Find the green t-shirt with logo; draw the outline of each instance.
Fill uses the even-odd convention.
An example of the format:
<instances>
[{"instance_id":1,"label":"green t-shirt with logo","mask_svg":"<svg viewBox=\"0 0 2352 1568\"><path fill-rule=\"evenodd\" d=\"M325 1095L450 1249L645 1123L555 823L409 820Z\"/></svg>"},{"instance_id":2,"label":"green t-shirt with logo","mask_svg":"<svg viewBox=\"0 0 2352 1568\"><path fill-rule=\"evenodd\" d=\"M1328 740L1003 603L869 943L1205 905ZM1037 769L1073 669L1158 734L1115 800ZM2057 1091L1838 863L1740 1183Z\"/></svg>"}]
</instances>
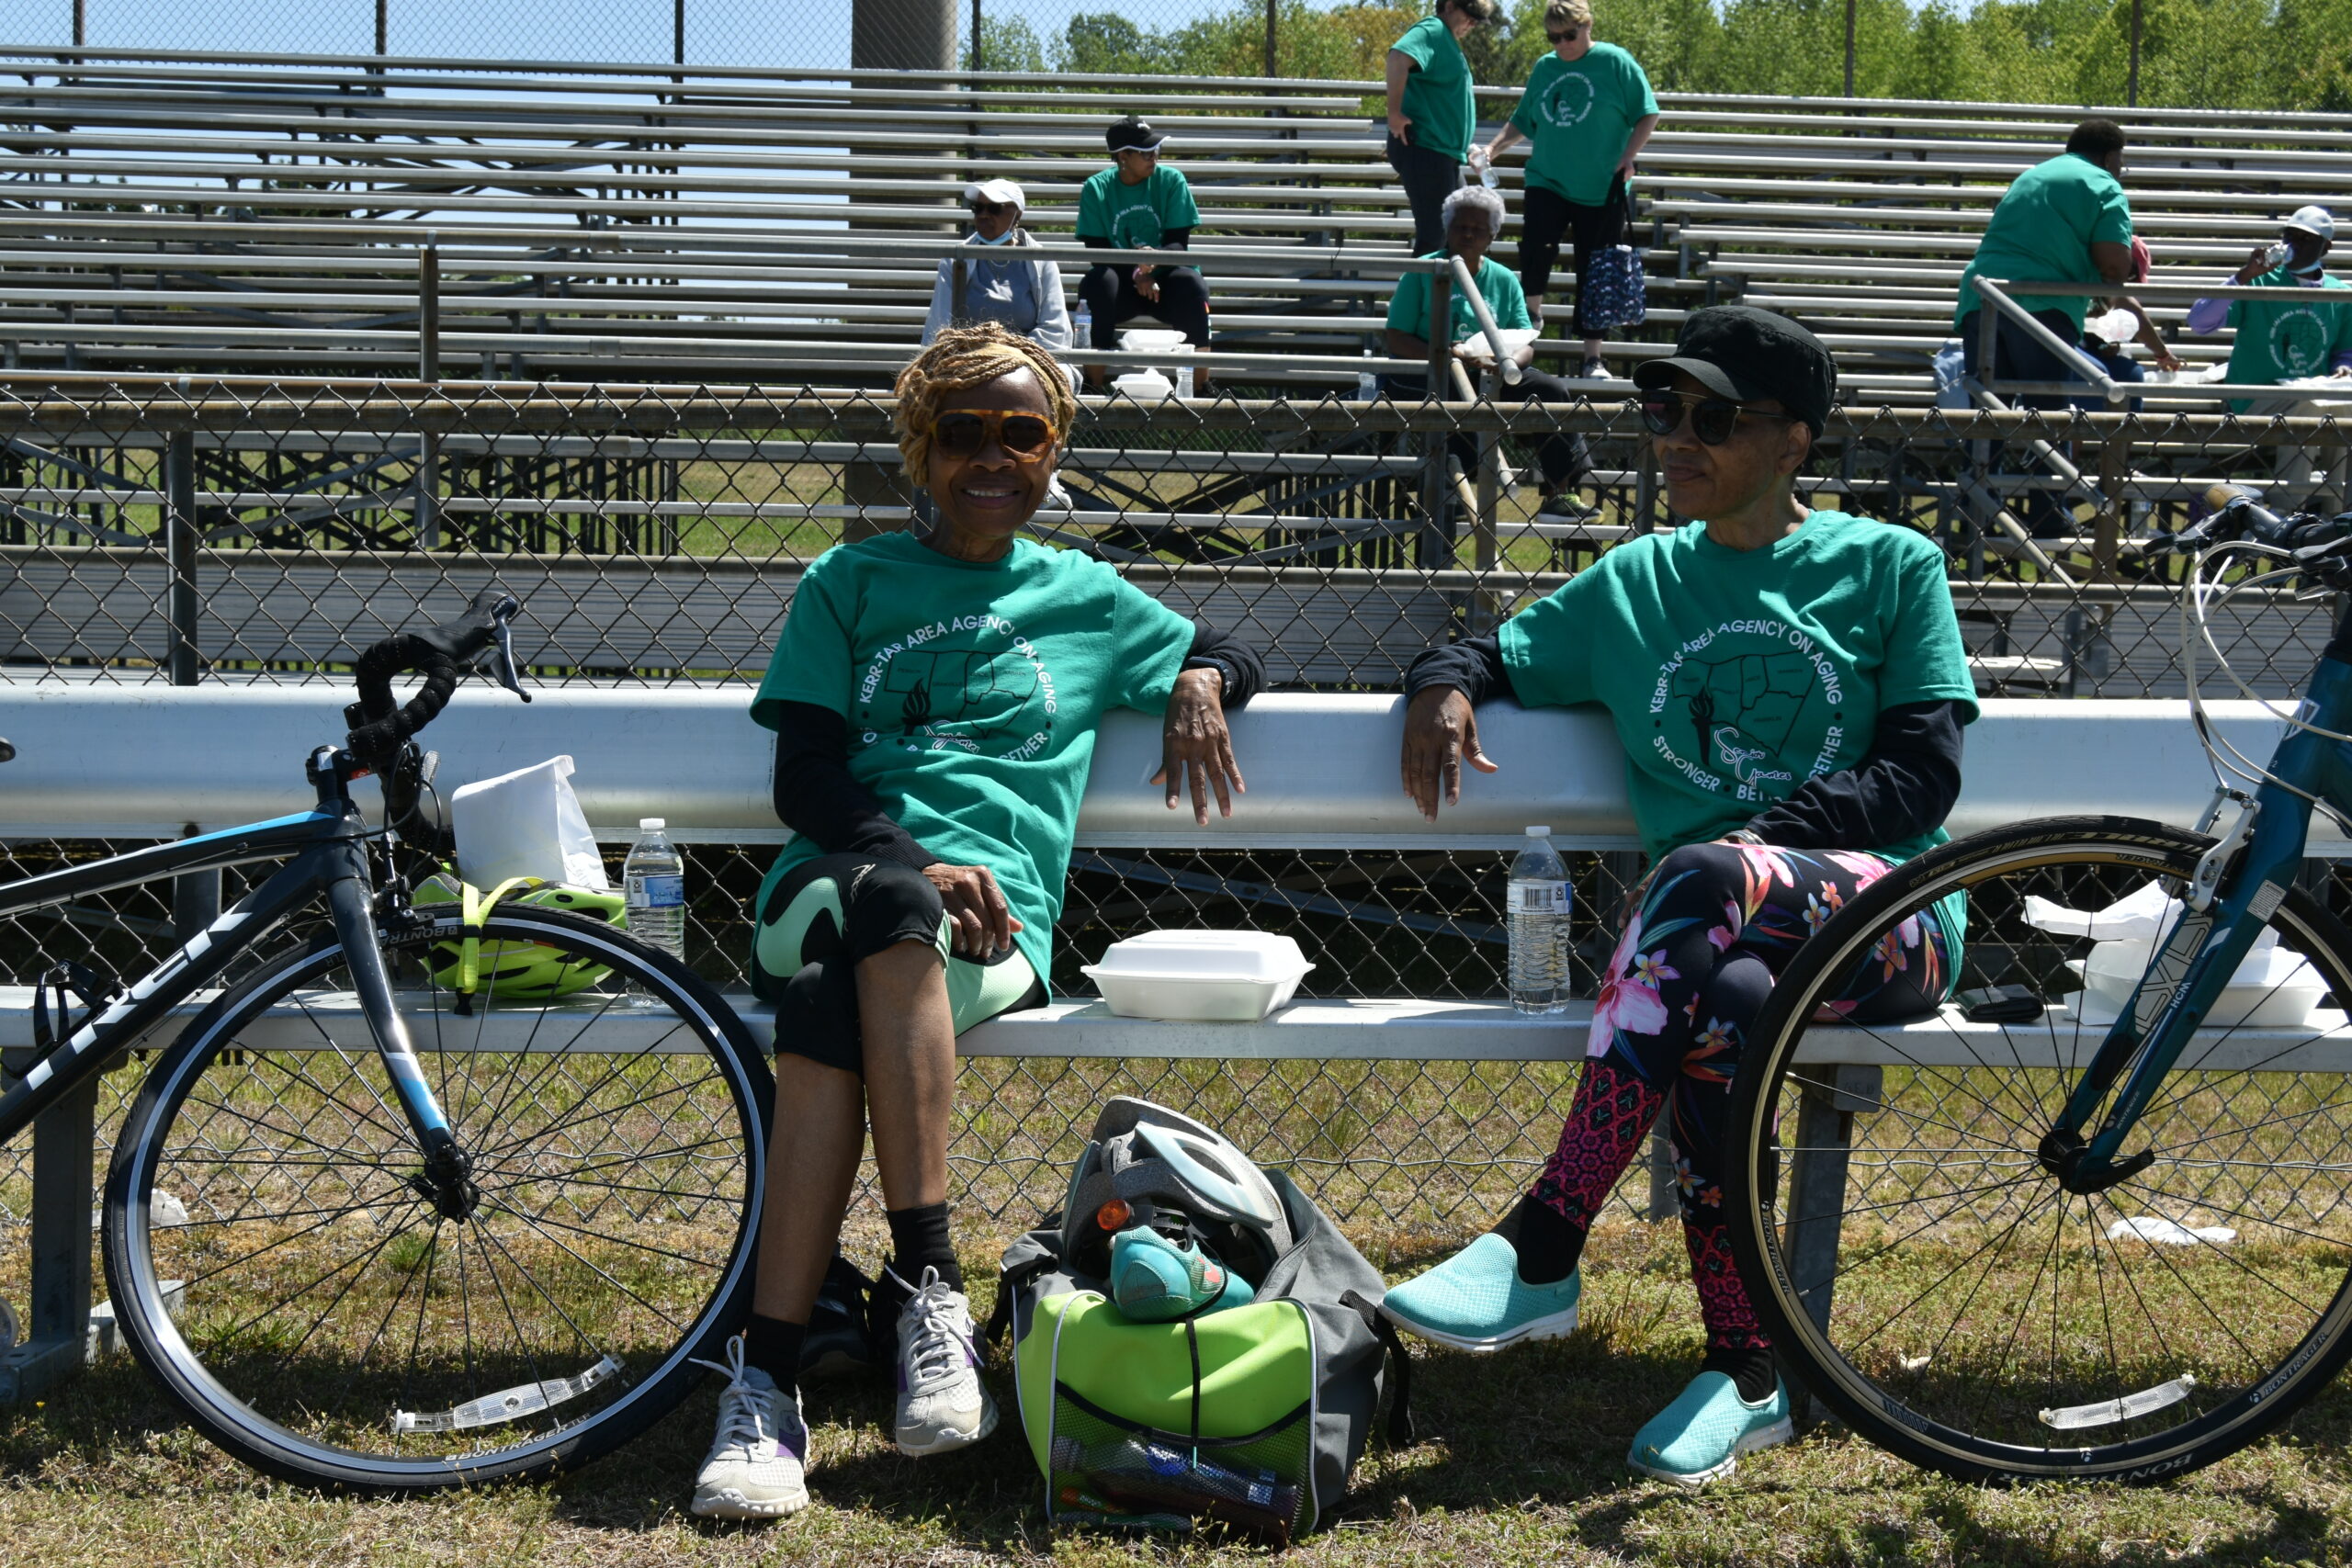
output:
<instances>
[{"instance_id":1,"label":"green t-shirt with logo","mask_svg":"<svg viewBox=\"0 0 2352 1568\"><path fill-rule=\"evenodd\" d=\"M1409 121L1410 144L1443 153L1459 163L1466 159L1476 123L1471 68L1455 37L1442 19L1429 16L1412 26L1390 47L1412 59L1417 68L1408 73L1401 111Z\"/></svg>"},{"instance_id":2,"label":"green t-shirt with logo","mask_svg":"<svg viewBox=\"0 0 2352 1568\"><path fill-rule=\"evenodd\" d=\"M1015 943L1040 977L1050 975L1051 930L1062 906L1073 834L1101 716L1109 708L1164 709L1193 637L1192 623L1127 583L1104 563L1021 539L997 562L961 562L900 532L833 547L807 569L751 711L753 720L773 728L778 703L807 702L843 715L848 723L848 771L926 851L950 863L987 865L1023 928ZM788 869L824 852L805 836L792 839L763 883L760 903Z\"/></svg>"},{"instance_id":3,"label":"green t-shirt with logo","mask_svg":"<svg viewBox=\"0 0 2352 1568\"><path fill-rule=\"evenodd\" d=\"M1076 232L1080 239L1105 239L1116 249L1144 249L1159 247L1166 231L1196 227L1201 218L1186 177L1177 169L1159 164L1145 180L1134 185L1124 184L1115 166L1089 176L1080 194Z\"/></svg>"},{"instance_id":4,"label":"green t-shirt with logo","mask_svg":"<svg viewBox=\"0 0 2352 1568\"><path fill-rule=\"evenodd\" d=\"M1990 217L1984 237L1961 282L1953 325L1963 326L1984 303L1968 280L1980 274L1998 280L2103 282L2088 254L2093 242L2129 245L2132 233L2130 206L2120 184L2103 166L2070 152L2029 168L2013 182ZM2088 296L2012 296L2028 312L2064 310L2080 333L2088 307Z\"/></svg>"},{"instance_id":5,"label":"green t-shirt with logo","mask_svg":"<svg viewBox=\"0 0 2352 1568\"><path fill-rule=\"evenodd\" d=\"M1878 713L1899 705L1951 699L1975 716L1976 698L1938 545L1912 528L1818 510L1791 535L1762 549L1736 552L1707 538L1703 523L1624 543L1501 627L1500 649L1516 694L1527 706L1600 703L1626 751L1629 794L1644 848L1653 857L1735 830L1811 777L1853 767L1872 746ZM1941 828L1877 852L1900 860L1946 840Z\"/></svg>"},{"instance_id":6,"label":"green t-shirt with logo","mask_svg":"<svg viewBox=\"0 0 2352 1568\"><path fill-rule=\"evenodd\" d=\"M1474 279L1499 329L1528 329L1533 326L1519 277L1489 256L1482 257ZM1399 278L1385 321L1386 327L1424 338L1428 337L1431 280L1426 273L1407 273ZM1458 288L1448 288L1453 343L1465 342L1480 331L1469 300ZM1442 259L1445 254L1442 249L1423 259Z\"/></svg>"},{"instance_id":7,"label":"green t-shirt with logo","mask_svg":"<svg viewBox=\"0 0 2352 1568\"><path fill-rule=\"evenodd\" d=\"M2324 276L2309 300L2237 299L2230 303L2225 323L2236 332L2229 362L2228 379L2235 384L2267 384L2329 375L2336 354L2352 351L2352 288L2337 278ZM2254 279L2251 287L2294 288L2299 280L2282 265ZM2244 412L2247 400L2231 400L2233 410Z\"/></svg>"},{"instance_id":8,"label":"green t-shirt with logo","mask_svg":"<svg viewBox=\"0 0 2352 1568\"><path fill-rule=\"evenodd\" d=\"M1532 141L1525 181L1583 207L1606 205L1634 124L1660 111L1647 77L1633 55L1616 45L1596 42L1577 62L1563 62L1555 52L1544 55L1532 68L1523 96L1509 121Z\"/></svg>"}]
</instances>

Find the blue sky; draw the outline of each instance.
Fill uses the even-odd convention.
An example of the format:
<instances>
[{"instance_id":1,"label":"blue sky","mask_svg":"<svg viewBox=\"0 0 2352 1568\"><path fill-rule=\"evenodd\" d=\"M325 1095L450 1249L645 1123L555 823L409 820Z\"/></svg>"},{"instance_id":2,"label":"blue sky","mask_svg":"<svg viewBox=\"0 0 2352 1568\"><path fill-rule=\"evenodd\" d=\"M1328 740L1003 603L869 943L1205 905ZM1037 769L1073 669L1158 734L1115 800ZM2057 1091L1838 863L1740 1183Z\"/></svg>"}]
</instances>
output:
<instances>
[{"instance_id":1,"label":"blue sky","mask_svg":"<svg viewBox=\"0 0 2352 1568\"><path fill-rule=\"evenodd\" d=\"M390 47L394 53L605 61L667 61L672 54L673 0L389 0ZM364 52L373 48L373 0L277 0L213 6L198 0L85 0L89 43L100 47ZM848 64L850 0L687 0L687 49L690 62L830 69ZM1117 9L1148 28L1166 28L1225 7L1231 0L982 0L990 16L1022 16L1042 35L1057 34L1074 11ZM71 37L72 0L0 0L0 43L62 44ZM969 0L956 0L960 17L969 17Z\"/></svg>"}]
</instances>

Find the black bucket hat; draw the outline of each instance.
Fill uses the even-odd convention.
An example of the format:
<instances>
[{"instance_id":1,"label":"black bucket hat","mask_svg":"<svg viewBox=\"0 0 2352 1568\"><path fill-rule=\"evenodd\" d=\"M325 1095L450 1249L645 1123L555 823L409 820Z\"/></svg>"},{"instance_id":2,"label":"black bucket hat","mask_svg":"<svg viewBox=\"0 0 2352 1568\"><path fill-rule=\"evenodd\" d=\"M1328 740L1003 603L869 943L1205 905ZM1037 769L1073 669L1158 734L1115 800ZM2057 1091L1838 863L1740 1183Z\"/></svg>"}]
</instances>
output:
<instances>
[{"instance_id":1,"label":"black bucket hat","mask_svg":"<svg viewBox=\"0 0 2352 1568\"><path fill-rule=\"evenodd\" d=\"M1147 151L1155 150L1167 140L1165 133L1156 130L1136 115L1130 114L1114 124L1106 130L1106 145L1113 153L1129 150Z\"/></svg>"},{"instance_id":2,"label":"black bucket hat","mask_svg":"<svg viewBox=\"0 0 2352 1568\"><path fill-rule=\"evenodd\" d=\"M1775 400L1820 436L1837 395L1836 361L1816 336L1797 321L1745 304L1704 308L1686 317L1672 357L1645 361L1633 376L1636 387L1647 391L1669 385L1676 371L1687 372L1713 393L1739 401L1766 399Z\"/></svg>"}]
</instances>

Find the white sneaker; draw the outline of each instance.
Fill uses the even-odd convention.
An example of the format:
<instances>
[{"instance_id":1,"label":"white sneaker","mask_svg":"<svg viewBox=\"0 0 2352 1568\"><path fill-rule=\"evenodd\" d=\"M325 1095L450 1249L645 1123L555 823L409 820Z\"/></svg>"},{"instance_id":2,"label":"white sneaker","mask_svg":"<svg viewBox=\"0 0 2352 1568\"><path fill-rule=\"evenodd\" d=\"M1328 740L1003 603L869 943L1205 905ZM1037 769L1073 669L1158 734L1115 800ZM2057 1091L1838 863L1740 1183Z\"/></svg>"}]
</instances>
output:
<instances>
[{"instance_id":1,"label":"white sneaker","mask_svg":"<svg viewBox=\"0 0 2352 1568\"><path fill-rule=\"evenodd\" d=\"M779 1389L766 1371L743 1365L744 1337L738 1334L728 1340L728 1364L696 1360L730 1379L719 1400L715 1439L697 1475L691 1510L695 1516L736 1519L775 1518L798 1511L808 1504L804 1471L809 1438L794 1395Z\"/></svg>"},{"instance_id":2,"label":"white sneaker","mask_svg":"<svg viewBox=\"0 0 2352 1568\"><path fill-rule=\"evenodd\" d=\"M903 1454L921 1456L963 1448L985 1438L996 1427L999 1414L979 1376L973 1320L967 1297L942 1281L935 1269L925 1269L921 1283L900 1312L897 1330L898 1397L895 1427L896 1445Z\"/></svg>"}]
</instances>

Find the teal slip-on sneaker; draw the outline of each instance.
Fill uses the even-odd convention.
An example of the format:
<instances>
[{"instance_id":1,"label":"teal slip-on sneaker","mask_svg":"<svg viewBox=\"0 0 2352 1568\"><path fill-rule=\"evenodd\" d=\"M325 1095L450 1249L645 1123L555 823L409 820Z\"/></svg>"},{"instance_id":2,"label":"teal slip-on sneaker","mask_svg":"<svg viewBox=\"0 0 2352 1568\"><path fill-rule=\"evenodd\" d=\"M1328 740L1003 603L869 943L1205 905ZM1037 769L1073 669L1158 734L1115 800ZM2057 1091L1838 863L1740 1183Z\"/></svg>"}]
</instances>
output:
<instances>
[{"instance_id":1,"label":"teal slip-on sneaker","mask_svg":"<svg viewBox=\"0 0 2352 1568\"><path fill-rule=\"evenodd\" d=\"M1733 1472L1739 1457L1789 1441L1795 1436L1786 1385L1777 1382L1773 1393L1758 1406L1742 1401L1733 1378L1720 1371L1704 1371L1692 1381L1676 1400L1642 1427L1635 1436L1627 1463L1635 1472L1695 1489Z\"/></svg>"},{"instance_id":2,"label":"teal slip-on sneaker","mask_svg":"<svg viewBox=\"0 0 2352 1568\"><path fill-rule=\"evenodd\" d=\"M1435 1268L1387 1292L1381 1310L1398 1326L1425 1339L1470 1352L1493 1351L1524 1340L1563 1337L1573 1331L1577 1322L1580 1273L1575 1270L1555 1283L1534 1285L1520 1278L1515 1249L1502 1235L1488 1233Z\"/></svg>"}]
</instances>

